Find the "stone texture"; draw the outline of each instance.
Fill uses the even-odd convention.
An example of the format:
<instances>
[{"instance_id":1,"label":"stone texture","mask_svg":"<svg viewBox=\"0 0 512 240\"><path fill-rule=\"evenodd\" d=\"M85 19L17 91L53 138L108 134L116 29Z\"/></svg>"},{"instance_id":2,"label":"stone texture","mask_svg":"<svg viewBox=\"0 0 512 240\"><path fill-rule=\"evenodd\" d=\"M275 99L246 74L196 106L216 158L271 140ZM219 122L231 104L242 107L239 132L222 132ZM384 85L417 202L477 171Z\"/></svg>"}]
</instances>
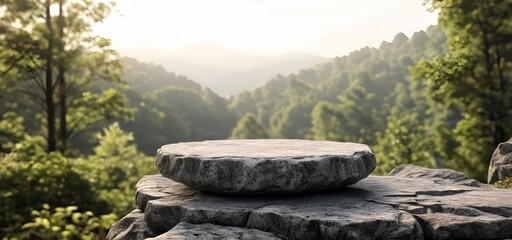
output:
<instances>
[{"instance_id":1,"label":"stone texture","mask_svg":"<svg viewBox=\"0 0 512 240\"><path fill-rule=\"evenodd\" d=\"M322 141L265 139L267 140L228 140L182 143L166 145L157 151L156 164L162 175L176 181L205 192L228 194L281 194L334 189L353 184L366 177L376 168L376 161L374 155L366 145L360 144Z\"/></svg>"},{"instance_id":2,"label":"stone texture","mask_svg":"<svg viewBox=\"0 0 512 240\"><path fill-rule=\"evenodd\" d=\"M430 169L409 164L399 166L393 169L388 175L391 176L410 178L416 178L429 179L435 182L440 182L458 184L475 187L489 187L489 185L480 182L470 178L463 173L449 169Z\"/></svg>"},{"instance_id":3,"label":"stone texture","mask_svg":"<svg viewBox=\"0 0 512 240\"><path fill-rule=\"evenodd\" d=\"M145 239L149 237L153 237L157 235L148 227L144 219L144 214L138 209L136 209L113 225L112 226L106 238L108 240L130 240Z\"/></svg>"},{"instance_id":4,"label":"stone texture","mask_svg":"<svg viewBox=\"0 0 512 240\"><path fill-rule=\"evenodd\" d=\"M506 142L500 143L493 153L490 164L488 174L488 183L491 184L504 179L507 177L512 177L512 138Z\"/></svg>"},{"instance_id":5,"label":"stone texture","mask_svg":"<svg viewBox=\"0 0 512 240\"><path fill-rule=\"evenodd\" d=\"M169 231L155 238L150 238L146 240L179 240L186 239L209 240L221 240L225 239L242 240L258 240L262 239L275 240L279 239L270 233L252 229L237 227L224 226L211 224L193 224L182 222Z\"/></svg>"},{"instance_id":6,"label":"stone texture","mask_svg":"<svg viewBox=\"0 0 512 240\"><path fill-rule=\"evenodd\" d=\"M405 166L393 171L395 176L370 176L349 187L330 191L297 194L290 196L252 196L214 195L198 191L158 175L144 177L138 184L137 199L137 206L143 210L147 231L162 235L184 221L193 224L212 224L254 229L271 233L282 239L499 239L512 238L512 189L494 189L485 185L475 184L461 173L437 169L428 169ZM111 232L119 232L114 227Z\"/></svg>"},{"instance_id":7,"label":"stone texture","mask_svg":"<svg viewBox=\"0 0 512 240\"><path fill-rule=\"evenodd\" d=\"M147 187L138 192L139 199L138 206L145 206L145 219L149 227L160 233L166 232L181 222L197 223L209 223L221 225L244 227L270 232L281 238L288 239L325 239L354 238L358 239L386 237L388 239L421 239L422 234L421 229L413 216L404 211L394 209L391 205L362 200L373 193L352 188L330 192L321 192L313 194L302 194L294 196L268 196L250 197L215 195L198 192L191 197L189 193L183 196L175 192L166 197L156 196L151 187ZM158 181L162 182L163 177L157 175L145 177L144 182L149 183ZM179 184L170 180L165 180L169 183L167 192L171 192ZM145 203L142 199L154 199Z\"/></svg>"}]
</instances>

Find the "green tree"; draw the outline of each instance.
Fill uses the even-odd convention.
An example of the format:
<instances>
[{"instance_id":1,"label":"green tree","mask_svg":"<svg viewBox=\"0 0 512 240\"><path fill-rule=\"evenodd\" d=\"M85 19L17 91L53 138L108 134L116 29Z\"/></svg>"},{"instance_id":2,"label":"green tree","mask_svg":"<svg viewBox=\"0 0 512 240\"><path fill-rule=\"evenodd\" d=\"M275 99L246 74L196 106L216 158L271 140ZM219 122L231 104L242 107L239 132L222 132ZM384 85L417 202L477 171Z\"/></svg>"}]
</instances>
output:
<instances>
[{"instance_id":1,"label":"green tree","mask_svg":"<svg viewBox=\"0 0 512 240\"><path fill-rule=\"evenodd\" d=\"M138 152L134 142L133 134L125 132L120 128L119 124L116 122L104 128L105 129L95 135L99 145L94 147L94 154L84 158L75 159L75 168L81 173L82 177L93 183L92 188L98 195L99 200L108 203L112 212L118 216L122 216L128 214L131 210L135 208L133 197L136 193L134 187L142 176L157 173L153 163L153 158Z\"/></svg>"},{"instance_id":2,"label":"green tree","mask_svg":"<svg viewBox=\"0 0 512 240\"><path fill-rule=\"evenodd\" d=\"M428 107L424 103L424 98L421 96L415 96L418 92L411 91L403 84L399 82L390 98L394 99L387 121L385 131L376 133L377 143L374 149L377 157L378 165L376 172L382 174L387 174L394 168L403 164L413 164L428 167L437 167L435 162L434 151L434 135L430 129L430 125L425 123L430 120L430 116L426 116ZM410 87L414 90L414 85Z\"/></svg>"},{"instance_id":3,"label":"green tree","mask_svg":"<svg viewBox=\"0 0 512 240\"><path fill-rule=\"evenodd\" d=\"M510 120L512 112L512 91L510 81L512 69L512 2L505 0L478 1L474 0L430 0L432 9L439 10L439 23L445 30L447 34L450 53L443 57L430 61L422 61L415 68L417 79L425 81L426 90L431 99L442 104L446 107L455 106L461 113L463 118L459 121L453 131L459 146L456 150L458 157L451 159L462 170L479 179L484 179L491 153L499 143L507 140L512 133L512 124Z\"/></svg>"},{"instance_id":4,"label":"green tree","mask_svg":"<svg viewBox=\"0 0 512 240\"><path fill-rule=\"evenodd\" d=\"M352 84L346 91L338 96L340 102L339 107L339 111L343 114L344 118L343 127L346 134L344 137L345 141L359 142L369 144L371 145L376 143L375 138L375 134L378 129L382 129L382 121L378 121L382 118L378 115L383 113L378 111L380 104L377 97L374 93L368 91L364 86L368 84L356 82ZM369 82L372 80L368 80L365 82Z\"/></svg>"},{"instance_id":5,"label":"green tree","mask_svg":"<svg viewBox=\"0 0 512 240\"><path fill-rule=\"evenodd\" d=\"M82 0L53 1L47 0L1 0L0 4L4 10L0 20L0 40L0 49L4 54L0 56L1 77L11 76L15 80L12 88L16 88L22 92L34 97L36 101L43 103L42 111L46 127L47 151L67 151L69 139L86 128L106 118L125 116L129 117L131 113L126 107L127 101L120 91L123 83L120 77L121 66L117 59L117 53L110 49L110 40L91 34L91 26L107 17L112 9L112 4L98 1ZM95 92L93 83L98 84L96 80L107 80L101 87L97 87Z\"/></svg>"},{"instance_id":6,"label":"green tree","mask_svg":"<svg viewBox=\"0 0 512 240\"><path fill-rule=\"evenodd\" d=\"M247 113L239 120L236 126L233 130L230 138L235 139L263 139L268 138L268 134L264 127L263 127L252 113Z\"/></svg>"},{"instance_id":7,"label":"green tree","mask_svg":"<svg viewBox=\"0 0 512 240\"><path fill-rule=\"evenodd\" d=\"M391 116L388 119L386 131L377 134L377 140L378 144L374 148L378 162L376 172L382 174L388 174L394 167L404 164L410 164L410 163L426 167L435 167L435 161L432 155L433 146L432 139L428 134L424 125L422 125L418 118L417 114L406 114L401 117Z\"/></svg>"},{"instance_id":8,"label":"green tree","mask_svg":"<svg viewBox=\"0 0 512 240\"><path fill-rule=\"evenodd\" d=\"M270 129L272 137L281 138L301 139L309 137L312 125L311 112L313 107L311 103L303 102L305 103L299 104L295 103L291 104L280 110L275 112L270 119Z\"/></svg>"},{"instance_id":9,"label":"green tree","mask_svg":"<svg viewBox=\"0 0 512 240\"><path fill-rule=\"evenodd\" d=\"M339 104L320 103L313 109L312 116L312 133L316 139L323 139L341 141L358 142L365 143L370 145L375 143L375 134L382 124L382 121L379 121L379 114L384 114L378 111L379 107L378 96L365 88L371 85L368 74L364 74L364 79L357 78L348 89L338 95Z\"/></svg>"}]
</instances>

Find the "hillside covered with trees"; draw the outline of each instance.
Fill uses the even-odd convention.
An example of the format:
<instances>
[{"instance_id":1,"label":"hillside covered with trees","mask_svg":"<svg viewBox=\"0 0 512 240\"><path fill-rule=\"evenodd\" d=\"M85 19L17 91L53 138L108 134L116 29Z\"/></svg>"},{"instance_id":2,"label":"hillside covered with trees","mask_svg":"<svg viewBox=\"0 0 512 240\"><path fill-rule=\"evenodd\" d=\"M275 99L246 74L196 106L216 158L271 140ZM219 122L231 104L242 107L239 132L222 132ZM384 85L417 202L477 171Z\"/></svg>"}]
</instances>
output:
<instances>
[{"instance_id":1,"label":"hillside covered with trees","mask_svg":"<svg viewBox=\"0 0 512 240\"><path fill-rule=\"evenodd\" d=\"M413 161L418 164L436 166L435 157L430 155L434 148L433 143L421 142L432 138L425 136L434 132L423 128L424 123L431 121L434 116L427 113L430 106L424 96L422 86L414 82L410 71L416 63L423 59L430 60L447 53L446 44L446 37L443 31L434 26L426 30L417 32L409 38L401 33L396 35L392 42L382 42L379 48L364 48L353 52L346 56L336 58L331 62L308 69L303 69L299 73L286 76L278 75L263 86L252 91L238 94L230 101L230 107L243 117L238 124L250 124L245 119L250 116L255 116L256 120L251 123L260 125L268 135L274 138L299 138L359 142L371 145L378 155L380 173L386 173L398 164ZM429 148L429 154L420 148L422 144ZM448 112L450 117L456 118L456 112ZM250 126L242 126L242 130L254 128ZM255 131L253 137L261 137ZM243 137L251 137L249 132ZM233 137L239 137L235 131Z\"/></svg>"}]
</instances>

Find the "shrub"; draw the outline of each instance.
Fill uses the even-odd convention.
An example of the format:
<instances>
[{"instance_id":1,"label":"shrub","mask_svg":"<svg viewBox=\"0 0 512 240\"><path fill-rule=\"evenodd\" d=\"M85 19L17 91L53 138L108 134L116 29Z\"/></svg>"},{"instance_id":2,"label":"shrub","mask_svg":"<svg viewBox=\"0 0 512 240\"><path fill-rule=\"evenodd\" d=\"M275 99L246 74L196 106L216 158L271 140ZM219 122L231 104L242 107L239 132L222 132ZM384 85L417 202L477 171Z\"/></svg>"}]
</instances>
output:
<instances>
[{"instance_id":1,"label":"shrub","mask_svg":"<svg viewBox=\"0 0 512 240\"><path fill-rule=\"evenodd\" d=\"M512 177L508 177L500 181L498 181L493 185L497 188L512 188Z\"/></svg>"},{"instance_id":2,"label":"shrub","mask_svg":"<svg viewBox=\"0 0 512 240\"><path fill-rule=\"evenodd\" d=\"M48 240L52 239L59 240L81 239L85 240L100 239L105 239L108 230L112 224L116 221L117 217L113 214L95 216L92 211L78 212L78 207L74 206L62 207L58 207L51 211L49 204L44 204L42 210L32 210L32 221L24 224L22 227L23 232L16 235L16 238L21 239L41 239Z\"/></svg>"},{"instance_id":3,"label":"shrub","mask_svg":"<svg viewBox=\"0 0 512 240\"><path fill-rule=\"evenodd\" d=\"M40 208L40 206L46 203L58 207L64 207L72 205L77 206L81 209L93 211L97 213L109 213L109 205L104 201L98 200L98 194L94 192L89 181L82 177L81 173L74 168L74 162L58 153L51 153L49 154L44 151L44 139L41 137L34 137L26 136L24 140L16 145L11 153L2 159L0 159L0 232L12 232L30 219L32 210Z\"/></svg>"}]
</instances>

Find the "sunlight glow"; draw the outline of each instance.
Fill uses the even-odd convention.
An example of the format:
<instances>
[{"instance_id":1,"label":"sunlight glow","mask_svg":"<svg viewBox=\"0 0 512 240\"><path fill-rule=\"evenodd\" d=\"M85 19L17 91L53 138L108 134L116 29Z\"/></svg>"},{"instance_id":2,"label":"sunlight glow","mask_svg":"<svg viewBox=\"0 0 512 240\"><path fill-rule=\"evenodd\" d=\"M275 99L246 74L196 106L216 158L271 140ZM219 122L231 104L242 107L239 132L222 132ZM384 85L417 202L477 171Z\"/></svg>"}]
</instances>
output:
<instances>
[{"instance_id":1,"label":"sunlight glow","mask_svg":"<svg viewBox=\"0 0 512 240\"><path fill-rule=\"evenodd\" d=\"M189 0L185 1L173 0L117 0L121 14L116 14L95 28L97 33L112 39L115 47L122 49L130 49L142 47L176 50L200 43L210 43L223 46L237 51L262 55L274 55L289 52L306 52L331 57L345 54L352 50L366 46L378 46L383 40L390 41L400 31L408 35L437 23L437 14L428 12L422 4L423 0L317 0L313 1L307 0Z\"/></svg>"}]
</instances>

